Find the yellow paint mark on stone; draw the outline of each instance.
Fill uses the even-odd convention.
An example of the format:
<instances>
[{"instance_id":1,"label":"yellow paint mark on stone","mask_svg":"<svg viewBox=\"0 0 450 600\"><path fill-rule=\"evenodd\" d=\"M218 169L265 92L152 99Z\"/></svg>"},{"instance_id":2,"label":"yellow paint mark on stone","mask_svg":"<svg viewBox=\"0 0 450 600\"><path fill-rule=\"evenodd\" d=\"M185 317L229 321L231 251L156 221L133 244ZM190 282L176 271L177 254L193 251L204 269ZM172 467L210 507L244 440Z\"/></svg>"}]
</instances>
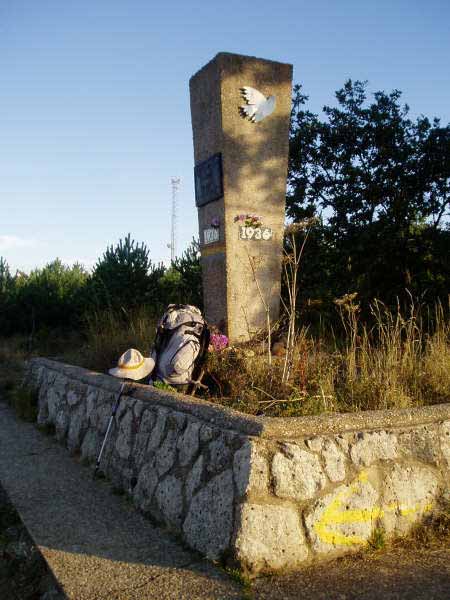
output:
<instances>
[{"instance_id":1,"label":"yellow paint mark on stone","mask_svg":"<svg viewBox=\"0 0 450 600\"><path fill-rule=\"evenodd\" d=\"M413 521L415 516L419 511L428 512L432 509L434 503L428 503L424 505L419 503L411 506L400 506L396 503L392 503L384 506L377 506L367 509L357 509L347 510L342 508L343 503L349 499L352 495L361 490L364 484L368 483L368 477L367 472L362 471L354 482L345 489L340 492L324 510L321 517L314 525L314 530L322 542L332 545L340 545L344 546L359 545L365 544L367 540L359 536L332 531L329 527L343 524L364 523L372 521L382 517L387 512L399 511L400 515L405 517Z\"/></svg>"}]
</instances>

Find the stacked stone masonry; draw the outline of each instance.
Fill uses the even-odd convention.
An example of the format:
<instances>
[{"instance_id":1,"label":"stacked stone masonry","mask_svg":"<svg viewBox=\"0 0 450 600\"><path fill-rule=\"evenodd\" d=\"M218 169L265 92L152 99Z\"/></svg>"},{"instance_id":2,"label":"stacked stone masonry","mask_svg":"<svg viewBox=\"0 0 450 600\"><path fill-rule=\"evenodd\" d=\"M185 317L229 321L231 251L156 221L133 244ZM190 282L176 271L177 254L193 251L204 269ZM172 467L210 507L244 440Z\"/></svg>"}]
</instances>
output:
<instances>
[{"instance_id":1,"label":"stacked stone masonry","mask_svg":"<svg viewBox=\"0 0 450 600\"><path fill-rule=\"evenodd\" d=\"M213 404L136 384L122 399L102 463L104 474L130 496L137 508L182 537L189 546L211 559L228 558L251 573L294 569L304 563L353 551L367 544L375 530L383 530L387 538L404 534L447 497L450 466L450 404L407 411L380 411L358 415L336 415L299 419L254 418ZM33 359L29 364L27 382L38 390L39 404L38 424L54 426L58 440L86 462L95 462L120 384L113 378L44 359Z\"/></svg>"}]
</instances>

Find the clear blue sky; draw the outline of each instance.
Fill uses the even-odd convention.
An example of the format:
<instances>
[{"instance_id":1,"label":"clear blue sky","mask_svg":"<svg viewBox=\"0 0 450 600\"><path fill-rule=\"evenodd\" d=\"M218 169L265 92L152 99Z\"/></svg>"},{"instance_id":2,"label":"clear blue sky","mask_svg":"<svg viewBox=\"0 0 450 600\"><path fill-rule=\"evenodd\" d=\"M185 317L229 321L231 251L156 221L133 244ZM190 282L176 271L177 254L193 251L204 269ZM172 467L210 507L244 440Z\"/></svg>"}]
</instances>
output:
<instances>
[{"instance_id":1,"label":"clear blue sky","mask_svg":"<svg viewBox=\"0 0 450 600\"><path fill-rule=\"evenodd\" d=\"M189 77L221 50L294 63L294 81L303 84L313 111L332 101L334 92L349 77L369 80L371 91L400 89L414 116L420 113L450 122L450 4L449 0L267 1L221 0L156 2L149 0L0 0L0 255L5 256L13 270L41 266L57 256L68 262L79 260L90 266L106 247L130 231L135 239L148 243L153 260L168 260L170 235L170 176L182 176L179 204L178 250L182 250L198 229L193 197L193 156L188 83Z\"/></svg>"}]
</instances>

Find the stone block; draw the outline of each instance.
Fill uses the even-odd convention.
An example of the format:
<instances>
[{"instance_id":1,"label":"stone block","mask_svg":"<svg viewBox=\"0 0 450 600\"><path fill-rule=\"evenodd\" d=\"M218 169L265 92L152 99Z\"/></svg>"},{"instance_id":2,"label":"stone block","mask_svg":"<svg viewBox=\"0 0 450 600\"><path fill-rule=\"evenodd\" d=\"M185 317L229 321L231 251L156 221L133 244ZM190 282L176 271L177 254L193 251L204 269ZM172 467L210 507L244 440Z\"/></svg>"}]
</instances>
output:
<instances>
[{"instance_id":1,"label":"stone block","mask_svg":"<svg viewBox=\"0 0 450 600\"><path fill-rule=\"evenodd\" d=\"M439 480L435 472L430 468L414 465L394 464L387 474L384 481L383 502L381 514L381 523L384 530L389 534L404 535L416 523L420 521L423 515L431 511L435 504L439 489Z\"/></svg>"},{"instance_id":2,"label":"stone block","mask_svg":"<svg viewBox=\"0 0 450 600\"><path fill-rule=\"evenodd\" d=\"M176 530L180 529L182 523L183 509L182 482L174 476L170 475L158 484L155 494L157 505L163 516L166 524Z\"/></svg>"},{"instance_id":3,"label":"stone block","mask_svg":"<svg viewBox=\"0 0 450 600\"><path fill-rule=\"evenodd\" d=\"M88 386L86 397L86 415L88 420L88 424L93 427L96 427L97 423L97 406L98 402L99 392L98 388L92 386Z\"/></svg>"},{"instance_id":4,"label":"stone block","mask_svg":"<svg viewBox=\"0 0 450 600\"><path fill-rule=\"evenodd\" d=\"M78 389L76 390L69 390L67 394L67 402L69 406L69 407L73 407L81 402L82 398L83 398L82 389Z\"/></svg>"},{"instance_id":5,"label":"stone block","mask_svg":"<svg viewBox=\"0 0 450 600\"><path fill-rule=\"evenodd\" d=\"M198 452L199 448L199 432L201 425L197 422L189 422L184 432L180 437L177 444L179 464L182 466L188 465L194 458Z\"/></svg>"},{"instance_id":6,"label":"stone block","mask_svg":"<svg viewBox=\"0 0 450 600\"><path fill-rule=\"evenodd\" d=\"M204 460L203 455L200 455L194 464L186 480L186 488L185 490L186 500L189 505L193 495L199 487L201 482L202 474L203 474Z\"/></svg>"},{"instance_id":7,"label":"stone block","mask_svg":"<svg viewBox=\"0 0 450 600\"><path fill-rule=\"evenodd\" d=\"M335 436L334 440L336 444L342 451L346 456L348 455L350 446L349 435L347 434L340 434L336 436Z\"/></svg>"},{"instance_id":8,"label":"stone block","mask_svg":"<svg viewBox=\"0 0 450 600\"><path fill-rule=\"evenodd\" d=\"M126 395L122 395L120 401L116 414L116 418L119 422L124 415L130 411L133 411L134 406L137 401L132 398ZM113 402L115 402L117 396L113 396Z\"/></svg>"},{"instance_id":9,"label":"stone block","mask_svg":"<svg viewBox=\"0 0 450 600\"><path fill-rule=\"evenodd\" d=\"M201 426L199 437L200 435L200 440L201 444L210 442L215 436L215 433L213 429L207 425L205 425Z\"/></svg>"},{"instance_id":10,"label":"stone block","mask_svg":"<svg viewBox=\"0 0 450 600\"><path fill-rule=\"evenodd\" d=\"M131 450L132 444L132 436L133 414L131 409L124 413L119 425L118 435L116 440L115 447L120 459L125 460L129 458Z\"/></svg>"},{"instance_id":11,"label":"stone block","mask_svg":"<svg viewBox=\"0 0 450 600\"><path fill-rule=\"evenodd\" d=\"M357 440L351 445L350 452L351 459L356 466L368 466L380 460L394 460L397 456L397 440L395 435L384 431L378 432L362 432L357 435Z\"/></svg>"},{"instance_id":12,"label":"stone block","mask_svg":"<svg viewBox=\"0 0 450 600\"><path fill-rule=\"evenodd\" d=\"M176 448L178 433L176 430L169 430L161 446L156 453L156 466L160 477L169 471L172 467L175 461L176 453Z\"/></svg>"},{"instance_id":13,"label":"stone block","mask_svg":"<svg viewBox=\"0 0 450 600\"><path fill-rule=\"evenodd\" d=\"M283 505L246 503L239 506L236 527L237 531L234 542L235 553L239 563L244 565L251 572L260 572L284 569L292 569L298 566L308 558L308 550L299 515L295 507Z\"/></svg>"},{"instance_id":14,"label":"stone block","mask_svg":"<svg viewBox=\"0 0 450 600\"><path fill-rule=\"evenodd\" d=\"M155 423L156 418L154 412L146 409L141 416L138 430L135 439L133 455L133 460L136 467L139 471L147 457L147 448L151 431Z\"/></svg>"},{"instance_id":15,"label":"stone block","mask_svg":"<svg viewBox=\"0 0 450 600\"><path fill-rule=\"evenodd\" d=\"M346 462L344 454L342 453L334 442L328 438L316 437L306 441L307 447L314 451L321 454L323 458L325 472L332 482L337 482L345 480L346 470Z\"/></svg>"},{"instance_id":16,"label":"stone block","mask_svg":"<svg viewBox=\"0 0 450 600\"><path fill-rule=\"evenodd\" d=\"M238 496L242 496L252 493L264 495L268 493L269 473L269 469L267 461L258 449L256 444L246 440L240 450L235 453L233 461L233 467L234 479Z\"/></svg>"},{"instance_id":17,"label":"stone block","mask_svg":"<svg viewBox=\"0 0 450 600\"><path fill-rule=\"evenodd\" d=\"M147 447L149 451L155 451L160 445L164 437L165 433L167 419L169 412L166 408L158 408L157 413L156 421L150 435Z\"/></svg>"},{"instance_id":18,"label":"stone block","mask_svg":"<svg viewBox=\"0 0 450 600\"><path fill-rule=\"evenodd\" d=\"M95 461L99 453L102 441L96 430L92 429L88 429L83 439L81 446L81 455L82 459L90 462Z\"/></svg>"},{"instance_id":19,"label":"stone block","mask_svg":"<svg viewBox=\"0 0 450 600\"><path fill-rule=\"evenodd\" d=\"M60 407L61 403L61 397L57 390L53 388L49 388L47 394L47 404L48 422L51 423L56 424L56 417Z\"/></svg>"},{"instance_id":20,"label":"stone block","mask_svg":"<svg viewBox=\"0 0 450 600\"><path fill-rule=\"evenodd\" d=\"M46 425L50 423L49 415L48 410L48 405L46 399L44 400L39 400L38 405L39 409L38 407L37 424L40 425Z\"/></svg>"},{"instance_id":21,"label":"stone block","mask_svg":"<svg viewBox=\"0 0 450 600\"><path fill-rule=\"evenodd\" d=\"M410 431L397 434L398 446L399 451L402 455L415 458L428 463L438 465L440 458L439 437L437 428L430 426L422 426Z\"/></svg>"},{"instance_id":22,"label":"stone block","mask_svg":"<svg viewBox=\"0 0 450 600\"><path fill-rule=\"evenodd\" d=\"M225 439L225 435L221 434L218 438L210 443L208 447L208 457L206 469L210 472L218 472L228 466L231 460L231 450L227 445Z\"/></svg>"},{"instance_id":23,"label":"stone block","mask_svg":"<svg viewBox=\"0 0 450 600\"><path fill-rule=\"evenodd\" d=\"M150 508L153 495L158 483L158 476L155 465L154 460L143 466L139 474L137 483L133 491L133 499L136 505L144 512L149 510Z\"/></svg>"},{"instance_id":24,"label":"stone block","mask_svg":"<svg viewBox=\"0 0 450 600\"><path fill-rule=\"evenodd\" d=\"M137 400L134 405L133 412L136 419L140 419L146 405L143 401Z\"/></svg>"},{"instance_id":25,"label":"stone block","mask_svg":"<svg viewBox=\"0 0 450 600\"><path fill-rule=\"evenodd\" d=\"M97 397L93 406L89 421L91 426L96 427L100 434L105 434L111 417L116 398L116 396L105 390L99 389ZM117 412L114 421L116 427L119 420ZM95 397L93 395L92 400L93 401Z\"/></svg>"},{"instance_id":26,"label":"stone block","mask_svg":"<svg viewBox=\"0 0 450 600\"><path fill-rule=\"evenodd\" d=\"M233 505L233 479L231 469L216 476L194 495L190 505L188 513L183 525L183 530L187 543L193 548L201 552L209 559L218 559L224 551L229 546L232 529Z\"/></svg>"},{"instance_id":27,"label":"stone block","mask_svg":"<svg viewBox=\"0 0 450 600\"><path fill-rule=\"evenodd\" d=\"M56 418L54 424L55 424L56 438L61 442L66 439L69 422L69 415L68 411L61 408L57 411Z\"/></svg>"},{"instance_id":28,"label":"stone block","mask_svg":"<svg viewBox=\"0 0 450 600\"><path fill-rule=\"evenodd\" d=\"M176 411L174 413L173 410L170 414L170 420L176 429L177 429L180 433L185 426L186 422L186 416L184 413Z\"/></svg>"},{"instance_id":29,"label":"stone block","mask_svg":"<svg viewBox=\"0 0 450 600\"><path fill-rule=\"evenodd\" d=\"M67 446L70 452L74 452L79 449L82 441L82 433L85 428L87 423L85 409L85 405L83 404L77 407L70 415L70 424L68 434Z\"/></svg>"},{"instance_id":30,"label":"stone block","mask_svg":"<svg viewBox=\"0 0 450 600\"><path fill-rule=\"evenodd\" d=\"M450 421L445 421L440 428L440 437L439 435L441 452L445 462L448 469L450 469Z\"/></svg>"},{"instance_id":31,"label":"stone block","mask_svg":"<svg viewBox=\"0 0 450 600\"><path fill-rule=\"evenodd\" d=\"M305 522L313 551L318 554L341 553L356 549L366 544L380 515L380 509L378 505L379 494L369 481L364 472L350 484L338 486L333 492L315 501L305 518Z\"/></svg>"},{"instance_id":32,"label":"stone block","mask_svg":"<svg viewBox=\"0 0 450 600\"><path fill-rule=\"evenodd\" d=\"M324 474L318 458L316 455L306 451L293 444L282 444L282 450L276 453L273 459L272 466L272 471L275 487L275 492L278 497L301 501L311 498L326 485L326 478Z\"/></svg>"}]
</instances>

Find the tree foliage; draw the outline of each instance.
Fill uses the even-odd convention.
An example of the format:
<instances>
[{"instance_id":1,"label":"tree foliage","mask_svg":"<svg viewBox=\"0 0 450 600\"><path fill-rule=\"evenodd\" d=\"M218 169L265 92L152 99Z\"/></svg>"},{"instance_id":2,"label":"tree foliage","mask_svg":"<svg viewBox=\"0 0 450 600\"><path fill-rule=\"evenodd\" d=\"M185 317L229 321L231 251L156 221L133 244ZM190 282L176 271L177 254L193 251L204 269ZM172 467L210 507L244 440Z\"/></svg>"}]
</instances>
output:
<instances>
[{"instance_id":1,"label":"tree foliage","mask_svg":"<svg viewBox=\"0 0 450 600\"><path fill-rule=\"evenodd\" d=\"M181 291L182 301L203 308L202 283L202 274L200 260L200 246L198 241L193 239L190 244L180 257L176 257L172 267L180 274Z\"/></svg>"},{"instance_id":2,"label":"tree foliage","mask_svg":"<svg viewBox=\"0 0 450 600\"><path fill-rule=\"evenodd\" d=\"M1 303L3 308L0 320L0 328L3 333L10 333L23 331L28 333L42 327L53 327L62 328L72 325L80 315L83 309L79 302L79 293L86 283L89 276L82 265L76 264L71 267L63 264L58 258L41 268L32 270L29 275L19 272L12 278L7 268L6 289L2 283Z\"/></svg>"},{"instance_id":3,"label":"tree foliage","mask_svg":"<svg viewBox=\"0 0 450 600\"><path fill-rule=\"evenodd\" d=\"M41 269L35 269L29 274L18 272L12 277L8 263L0 256L0 335L21 332L29 334L35 331L57 328L61 329L80 328L88 314L108 311L115 320L120 314L125 320L130 312L143 308L156 315L160 314L168 303L191 303L201 306L201 275L198 244L194 241L181 256L177 258L168 270L161 264L153 264L150 258L148 247L143 243L138 243L128 234L124 239L106 249L90 275L79 263L69 267L57 259Z\"/></svg>"},{"instance_id":4,"label":"tree foliage","mask_svg":"<svg viewBox=\"0 0 450 600\"><path fill-rule=\"evenodd\" d=\"M450 235L448 224L450 201L450 126L442 127L439 120L421 116L414 120L409 117L409 107L400 103L400 91L375 93L372 103L367 100L367 82L349 80L336 92L337 106L323 108L324 119L306 109L307 98L299 85L295 87L291 126L287 213L294 220L321 214L323 224L316 228L305 257L304 288L310 295L323 296L327 285L330 294L336 297L349 291L358 291L363 298L379 297L389 301L404 294L406 288L413 293L431 300L448 292L450 279L449 265Z\"/></svg>"},{"instance_id":5,"label":"tree foliage","mask_svg":"<svg viewBox=\"0 0 450 600\"><path fill-rule=\"evenodd\" d=\"M143 241L141 245L132 239L129 233L124 240L120 239L118 244L109 246L95 265L90 283L90 292L97 306L108 306L112 308L118 308L122 307L131 308L144 304L149 300L152 279L151 275L155 270L163 272L164 268L160 266L154 266L149 256L149 250Z\"/></svg>"}]
</instances>

